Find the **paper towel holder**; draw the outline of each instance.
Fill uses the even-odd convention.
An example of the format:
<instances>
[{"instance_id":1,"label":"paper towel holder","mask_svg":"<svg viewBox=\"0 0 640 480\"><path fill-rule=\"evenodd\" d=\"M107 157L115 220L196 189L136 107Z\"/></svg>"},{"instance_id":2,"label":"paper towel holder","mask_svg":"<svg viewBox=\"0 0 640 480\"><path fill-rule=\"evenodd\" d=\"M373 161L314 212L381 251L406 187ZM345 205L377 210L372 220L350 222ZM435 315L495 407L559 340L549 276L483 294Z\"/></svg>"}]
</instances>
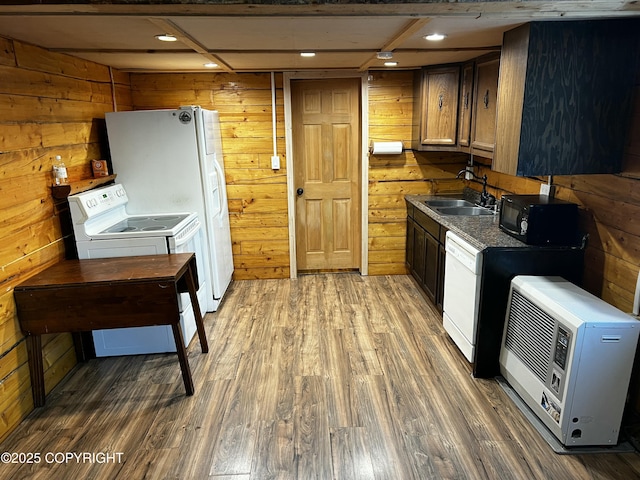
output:
<instances>
[{"instance_id":1,"label":"paper towel holder","mask_svg":"<svg viewBox=\"0 0 640 480\"><path fill-rule=\"evenodd\" d=\"M373 155L395 155L403 153L403 146L402 141L372 141L370 150Z\"/></svg>"}]
</instances>

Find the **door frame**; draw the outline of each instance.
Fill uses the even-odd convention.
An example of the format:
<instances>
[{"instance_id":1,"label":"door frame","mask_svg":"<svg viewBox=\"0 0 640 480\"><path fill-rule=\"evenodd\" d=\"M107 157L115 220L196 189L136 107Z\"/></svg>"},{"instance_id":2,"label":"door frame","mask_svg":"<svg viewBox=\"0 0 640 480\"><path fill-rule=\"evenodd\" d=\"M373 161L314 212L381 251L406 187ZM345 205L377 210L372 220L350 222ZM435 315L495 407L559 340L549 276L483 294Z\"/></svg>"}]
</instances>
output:
<instances>
[{"instance_id":1,"label":"door frame","mask_svg":"<svg viewBox=\"0 0 640 480\"><path fill-rule=\"evenodd\" d=\"M294 159L292 137L293 126L292 121L291 96L291 79L298 80L360 78L361 82L360 108L361 108L360 128L361 144L360 148L361 218L361 248L360 275L368 275L368 147L369 143L368 136L368 72L346 70L344 71L337 70L335 71L283 72L286 157L287 161L287 193L290 260L290 278L297 278L296 239L295 235L296 229L294 171Z\"/></svg>"}]
</instances>

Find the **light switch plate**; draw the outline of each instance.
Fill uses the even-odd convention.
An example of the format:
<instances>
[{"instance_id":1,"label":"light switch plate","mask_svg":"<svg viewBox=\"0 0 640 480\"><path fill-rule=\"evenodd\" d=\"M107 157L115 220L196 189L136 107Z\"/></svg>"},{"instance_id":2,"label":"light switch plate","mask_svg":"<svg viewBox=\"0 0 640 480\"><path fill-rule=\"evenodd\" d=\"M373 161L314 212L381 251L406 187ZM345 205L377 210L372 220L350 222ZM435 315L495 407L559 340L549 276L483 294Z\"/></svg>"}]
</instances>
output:
<instances>
[{"instance_id":1,"label":"light switch plate","mask_svg":"<svg viewBox=\"0 0 640 480\"><path fill-rule=\"evenodd\" d=\"M277 170L280 169L280 157L277 155L275 155L271 157L271 167L273 170Z\"/></svg>"}]
</instances>

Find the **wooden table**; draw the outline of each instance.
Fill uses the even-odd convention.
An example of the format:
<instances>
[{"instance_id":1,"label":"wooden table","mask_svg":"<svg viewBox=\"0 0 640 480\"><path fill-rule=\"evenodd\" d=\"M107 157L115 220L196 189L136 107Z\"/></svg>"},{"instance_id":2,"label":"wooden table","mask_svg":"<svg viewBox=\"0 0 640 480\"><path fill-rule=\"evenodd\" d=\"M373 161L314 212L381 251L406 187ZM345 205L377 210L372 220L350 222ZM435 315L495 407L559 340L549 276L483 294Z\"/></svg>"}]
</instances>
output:
<instances>
[{"instance_id":1,"label":"wooden table","mask_svg":"<svg viewBox=\"0 0 640 480\"><path fill-rule=\"evenodd\" d=\"M66 260L47 269L15 287L14 292L20 326L26 337L34 403L37 408L45 403L44 377L40 335L48 333L83 332L100 329L168 325L172 327L178 358L187 395L193 395L194 388L181 328L178 300L179 293L189 292L202 352L208 352L208 346L197 296L197 274L195 257L192 253L80 260Z\"/></svg>"}]
</instances>

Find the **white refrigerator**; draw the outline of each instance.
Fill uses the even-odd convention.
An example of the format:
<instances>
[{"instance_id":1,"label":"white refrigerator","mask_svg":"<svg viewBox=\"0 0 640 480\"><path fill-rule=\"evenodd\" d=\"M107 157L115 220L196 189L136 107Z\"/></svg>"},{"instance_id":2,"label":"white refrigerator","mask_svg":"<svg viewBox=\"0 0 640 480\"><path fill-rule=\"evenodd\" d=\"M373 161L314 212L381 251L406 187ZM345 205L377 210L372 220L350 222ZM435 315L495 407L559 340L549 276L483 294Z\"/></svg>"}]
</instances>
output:
<instances>
[{"instance_id":1,"label":"white refrigerator","mask_svg":"<svg viewBox=\"0 0 640 480\"><path fill-rule=\"evenodd\" d=\"M206 311L216 311L232 279L233 264L228 207L219 117L217 111L206 110L196 106L186 106L173 110L148 110L106 113L107 132L113 171L129 195L128 214L196 212L205 226L205 252L213 294Z\"/></svg>"}]
</instances>

